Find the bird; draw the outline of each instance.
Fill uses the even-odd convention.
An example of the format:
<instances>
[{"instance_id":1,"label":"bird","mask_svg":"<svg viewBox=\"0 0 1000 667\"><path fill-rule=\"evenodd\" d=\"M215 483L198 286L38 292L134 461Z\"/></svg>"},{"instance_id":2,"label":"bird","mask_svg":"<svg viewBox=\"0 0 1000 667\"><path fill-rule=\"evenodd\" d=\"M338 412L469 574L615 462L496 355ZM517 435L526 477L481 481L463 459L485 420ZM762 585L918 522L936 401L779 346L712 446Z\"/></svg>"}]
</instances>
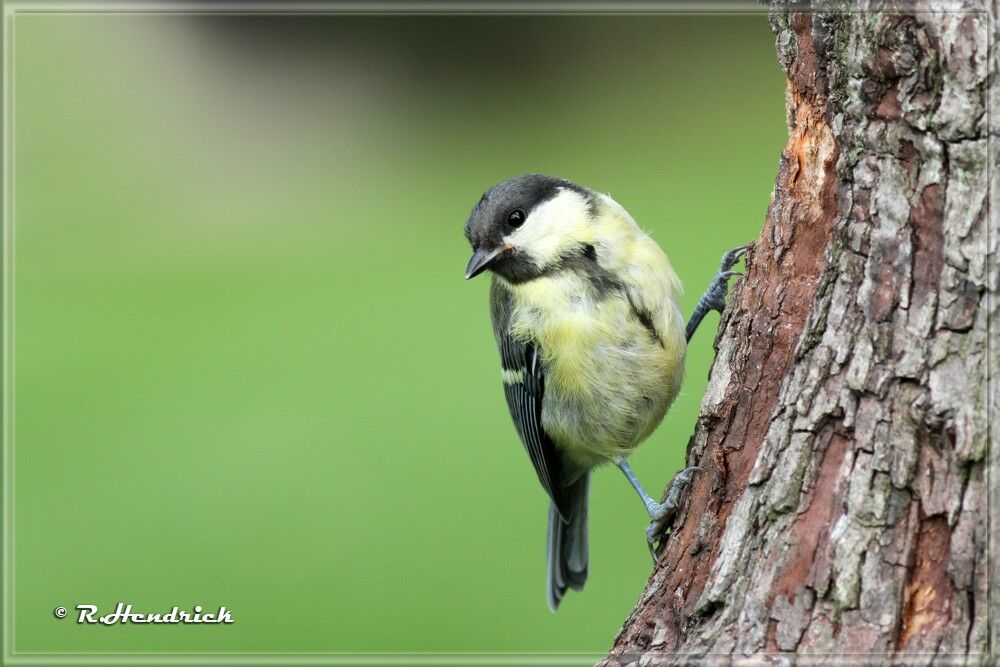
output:
<instances>
[{"instance_id":1,"label":"bird","mask_svg":"<svg viewBox=\"0 0 1000 667\"><path fill-rule=\"evenodd\" d=\"M687 343L707 312L723 309L729 276L746 246L725 253L720 269L686 325L677 303L683 286L665 253L617 201L604 194L564 179L538 174L513 177L489 188L474 206L465 224L465 235L474 250L464 277L469 280L488 270L492 274L489 303L494 336L499 352L503 390L514 425L548 499L546 591L549 609L555 612L568 589L581 590L588 576L588 497L591 471L606 463L615 463L644 502L650 521L645 537L655 560L657 546L677 511L682 494L698 467L687 468L676 474L661 503L650 497L627 462L628 455L658 427L681 388Z\"/></svg>"}]
</instances>

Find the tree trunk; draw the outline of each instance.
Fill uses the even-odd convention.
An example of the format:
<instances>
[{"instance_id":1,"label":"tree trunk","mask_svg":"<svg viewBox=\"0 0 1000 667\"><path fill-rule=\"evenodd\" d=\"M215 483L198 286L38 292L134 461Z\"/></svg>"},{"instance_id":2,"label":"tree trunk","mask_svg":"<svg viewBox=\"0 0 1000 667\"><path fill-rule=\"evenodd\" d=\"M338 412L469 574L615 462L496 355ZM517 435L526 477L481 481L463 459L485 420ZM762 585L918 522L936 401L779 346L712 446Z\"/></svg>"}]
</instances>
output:
<instances>
[{"instance_id":1,"label":"tree trunk","mask_svg":"<svg viewBox=\"0 0 1000 667\"><path fill-rule=\"evenodd\" d=\"M986 109L990 39L995 26L984 12L917 11L898 7L892 11L770 12L779 61L787 74L788 137L763 231L748 255L746 277L735 286L716 341L717 355L688 452L688 464L705 468L692 485L689 502L605 665L680 663L712 654L732 660L753 654L795 652L839 664L849 652L855 663L986 662L1000 632L988 629L987 544L990 526L997 549L1000 521L987 514L988 454L988 405L997 409L997 393L987 390L986 366L996 364L1000 348L986 327L997 306L996 229L988 234L987 190L997 193L997 146L988 154ZM993 612L1000 610L999 576L994 579Z\"/></svg>"}]
</instances>

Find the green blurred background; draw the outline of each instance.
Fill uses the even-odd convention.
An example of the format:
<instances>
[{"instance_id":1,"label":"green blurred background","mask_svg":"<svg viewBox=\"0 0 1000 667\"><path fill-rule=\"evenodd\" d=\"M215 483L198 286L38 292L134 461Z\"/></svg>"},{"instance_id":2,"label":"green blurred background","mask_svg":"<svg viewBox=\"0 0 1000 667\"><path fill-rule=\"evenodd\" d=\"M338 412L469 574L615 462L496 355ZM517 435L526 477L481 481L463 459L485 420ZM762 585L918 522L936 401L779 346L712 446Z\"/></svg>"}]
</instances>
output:
<instances>
[{"instance_id":1,"label":"green blurred background","mask_svg":"<svg viewBox=\"0 0 1000 667\"><path fill-rule=\"evenodd\" d=\"M783 82L765 16L360 16L264 17L53 14L17 16L14 45L15 246L14 651L594 651L607 649L651 574L642 505L616 469L600 470L592 487L590 581L553 616L545 605L544 544L547 502L506 413L487 309L488 280L463 281L469 249L461 231L469 210L488 186L518 173L544 171L611 193L661 243L687 286L681 308L689 313L725 250L757 236L784 141ZM690 350L685 389L662 426L632 459L641 480L659 492L681 464L710 365L717 317L711 314ZM237 621L229 626L79 627L72 608L82 602L110 610L120 600L144 610L227 605ZM54 619L57 604L71 609L71 618Z\"/></svg>"}]
</instances>

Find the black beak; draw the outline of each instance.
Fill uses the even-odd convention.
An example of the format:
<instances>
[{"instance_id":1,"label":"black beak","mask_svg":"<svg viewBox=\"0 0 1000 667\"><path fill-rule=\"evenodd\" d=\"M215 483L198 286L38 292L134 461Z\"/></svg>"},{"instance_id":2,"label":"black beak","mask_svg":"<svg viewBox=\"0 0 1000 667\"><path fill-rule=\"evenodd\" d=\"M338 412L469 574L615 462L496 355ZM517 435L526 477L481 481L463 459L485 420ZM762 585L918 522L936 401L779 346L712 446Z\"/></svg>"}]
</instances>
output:
<instances>
[{"instance_id":1,"label":"black beak","mask_svg":"<svg viewBox=\"0 0 1000 667\"><path fill-rule=\"evenodd\" d=\"M499 256L510 248L506 246L502 246L498 248L493 249L482 247L476 249L468 264L465 277L468 280L478 275L488 268Z\"/></svg>"}]
</instances>

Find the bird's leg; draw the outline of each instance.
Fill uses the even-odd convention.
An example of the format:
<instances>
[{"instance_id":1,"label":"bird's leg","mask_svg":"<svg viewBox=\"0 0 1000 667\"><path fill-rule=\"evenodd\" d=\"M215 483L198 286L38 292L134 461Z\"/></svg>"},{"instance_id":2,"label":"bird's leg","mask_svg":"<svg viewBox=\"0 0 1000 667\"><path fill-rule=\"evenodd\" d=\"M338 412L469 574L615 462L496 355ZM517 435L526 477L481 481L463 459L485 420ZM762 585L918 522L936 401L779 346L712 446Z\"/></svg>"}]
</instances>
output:
<instances>
[{"instance_id":1,"label":"bird's leg","mask_svg":"<svg viewBox=\"0 0 1000 667\"><path fill-rule=\"evenodd\" d=\"M686 326L686 340L690 341L705 315L712 310L722 312L725 306L725 299L728 289L728 279L734 275L739 275L732 268L746 252L748 246L740 246L725 253L722 258L720 268L716 275L697 304L693 313Z\"/></svg>"},{"instance_id":2,"label":"bird's leg","mask_svg":"<svg viewBox=\"0 0 1000 667\"><path fill-rule=\"evenodd\" d=\"M620 458L615 461L620 470L622 471L634 489L642 500L651 518L653 517L659 506L659 504L650 496L636 476L627 462L624 458Z\"/></svg>"},{"instance_id":3,"label":"bird's leg","mask_svg":"<svg viewBox=\"0 0 1000 667\"><path fill-rule=\"evenodd\" d=\"M621 457L615 461L643 502L649 515L651 522L647 530L647 545L655 561L656 555L656 546L661 536L665 533L667 526L674 518L679 508L681 495L695 473L703 469L696 467L687 468L677 473L671 483L667 491L664 502L658 503L646 491L625 459Z\"/></svg>"}]
</instances>

